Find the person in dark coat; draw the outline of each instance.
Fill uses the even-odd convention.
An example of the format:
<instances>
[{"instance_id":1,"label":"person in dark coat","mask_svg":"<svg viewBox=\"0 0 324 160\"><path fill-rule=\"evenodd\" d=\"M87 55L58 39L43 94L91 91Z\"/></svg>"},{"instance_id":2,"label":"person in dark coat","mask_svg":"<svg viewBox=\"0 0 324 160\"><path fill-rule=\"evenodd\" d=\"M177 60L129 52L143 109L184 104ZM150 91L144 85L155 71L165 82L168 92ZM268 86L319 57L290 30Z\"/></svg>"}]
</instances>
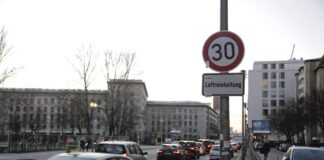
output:
<instances>
[{"instance_id":1,"label":"person in dark coat","mask_svg":"<svg viewBox=\"0 0 324 160\"><path fill-rule=\"evenodd\" d=\"M85 143L84 139L81 139L80 144L80 150L84 151Z\"/></svg>"},{"instance_id":2,"label":"person in dark coat","mask_svg":"<svg viewBox=\"0 0 324 160\"><path fill-rule=\"evenodd\" d=\"M261 147L260 153L264 155L264 160L266 160L269 152L270 152L270 150L271 146L269 142L265 141L263 144L262 149Z\"/></svg>"}]
</instances>

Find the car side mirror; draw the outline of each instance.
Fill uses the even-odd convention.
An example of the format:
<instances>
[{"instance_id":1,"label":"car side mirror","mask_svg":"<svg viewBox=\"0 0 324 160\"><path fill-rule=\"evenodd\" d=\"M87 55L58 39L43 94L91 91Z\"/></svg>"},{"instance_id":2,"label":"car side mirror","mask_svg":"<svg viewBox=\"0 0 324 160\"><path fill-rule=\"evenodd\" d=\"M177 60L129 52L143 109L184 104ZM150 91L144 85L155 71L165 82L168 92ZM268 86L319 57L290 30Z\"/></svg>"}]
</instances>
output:
<instances>
[{"instance_id":1,"label":"car side mirror","mask_svg":"<svg viewBox=\"0 0 324 160\"><path fill-rule=\"evenodd\" d=\"M148 155L148 152L144 152L143 155Z\"/></svg>"}]
</instances>

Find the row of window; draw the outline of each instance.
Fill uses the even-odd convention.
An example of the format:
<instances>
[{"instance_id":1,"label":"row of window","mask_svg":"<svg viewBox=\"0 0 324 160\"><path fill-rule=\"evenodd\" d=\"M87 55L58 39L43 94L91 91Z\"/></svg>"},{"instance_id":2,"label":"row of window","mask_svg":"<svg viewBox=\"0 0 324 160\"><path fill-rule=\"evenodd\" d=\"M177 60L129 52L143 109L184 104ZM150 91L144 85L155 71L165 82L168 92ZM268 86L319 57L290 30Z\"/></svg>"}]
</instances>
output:
<instances>
[{"instance_id":1,"label":"row of window","mask_svg":"<svg viewBox=\"0 0 324 160\"><path fill-rule=\"evenodd\" d=\"M270 114L268 109L263 109L262 111L262 115L265 116L269 116ZM271 109L271 115L276 115L278 112L276 109Z\"/></svg>"},{"instance_id":2,"label":"row of window","mask_svg":"<svg viewBox=\"0 0 324 160\"><path fill-rule=\"evenodd\" d=\"M197 120L198 119L198 115L197 114L193 115L189 114L190 115L185 114L185 115L179 115L173 114L173 120L176 120L178 116L179 121L180 120L182 120L182 116L183 116L184 119L188 119L186 118L192 119L194 115L194 119ZM152 114L152 119L155 119L156 115L154 114ZM163 118L161 119L166 119L170 120L171 118L171 116L168 116L168 118ZM157 115L157 119L160 120L160 117L159 116L161 115Z\"/></svg>"},{"instance_id":3,"label":"row of window","mask_svg":"<svg viewBox=\"0 0 324 160\"><path fill-rule=\"evenodd\" d=\"M283 90L278 90L280 91L275 90L271 90L270 93L270 97L273 98L277 98L277 96L280 98L285 98L285 91ZM263 90L262 93L262 97L264 98L268 98L269 96L269 91L267 90Z\"/></svg>"},{"instance_id":4,"label":"row of window","mask_svg":"<svg viewBox=\"0 0 324 160\"><path fill-rule=\"evenodd\" d=\"M283 63L275 64L277 63L273 63L269 64L262 64L262 69L269 69L267 68L273 69L277 69L277 68L281 69L285 69L285 64Z\"/></svg>"},{"instance_id":5,"label":"row of window","mask_svg":"<svg viewBox=\"0 0 324 160\"><path fill-rule=\"evenodd\" d=\"M190 122L185 121L181 122L183 121L178 121L177 124L175 123L177 122L172 123L174 125L176 125L180 126L181 128L183 122L184 127L185 125L186 127L188 123L189 126L192 126L193 122L195 127L196 125L197 127L198 123L197 121L188 121ZM171 126L171 125L171 121L166 122L168 123L161 123L162 125L161 126L165 126L166 125ZM156 125L155 124L155 121L154 120L151 122L152 126ZM157 126L160 126L160 122L158 120L157 122Z\"/></svg>"},{"instance_id":6,"label":"row of window","mask_svg":"<svg viewBox=\"0 0 324 160\"><path fill-rule=\"evenodd\" d=\"M277 79L278 76L277 76L277 72L270 72L270 78L273 79ZM269 79L269 73L267 72L263 72L262 75L262 79L265 79L263 80L268 79ZM285 72L279 72L278 74L279 75L279 79L285 79Z\"/></svg>"},{"instance_id":7,"label":"row of window","mask_svg":"<svg viewBox=\"0 0 324 160\"><path fill-rule=\"evenodd\" d=\"M183 113L181 112L188 113L186 112L191 113L198 113L198 109L189 109L183 108L185 109L180 108L176 109L166 109L156 108L158 109L153 108L149 110L153 113L157 112L159 113L163 112L161 113L168 113L166 114L173 113Z\"/></svg>"},{"instance_id":8,"label":"row of window","mask_svg":"<svg viewBox=\"0 0 324 160\"><path fill-rule=\"evenodd\" d=\"M35 104L35 99L33 98L27 99L29 98L19 98L13 99L15 98L10 98L9 103L12 104L13 104L15 101L16 105L25 104ZM37 97L36 102L38 105L45 104L43 105L48 105L49 103L53 105L55 103L55 99L54 98L48 99L49 98L40 99L42 98L38 98Z\"/></svg>"},{"instance_id":9,"label":"row of window","mask_svg":"<svg viewBox=\"0 0 324 160\"><path fill-rule=\"evenodd\" d=\"M273 89L277 88L277 84L278 85L278 88L284 89L285 87L285 81L280 81L277 83L277 81L271 81L270 83L270 87ZM269 88L268 84L269 85L267 80L264 80L262 84L263 89L268 89Z\"/></svg>"},{"instance_id":10,"label":"row of window","mask_svg":"<svg viewBox=\"0 0 324 160\"><path fill-rule=\"evenodd\" d=\"M262 107L269 107L269 103L268 99L263 99L262 103ZM270 100L270 106L273 107L277 107L278 106L277 100ZM278 102L279 102L279 106L282 107L283 107L287 104L285 104L285 100L284 99L280 99Z\"/></svg>"}]
</instances>

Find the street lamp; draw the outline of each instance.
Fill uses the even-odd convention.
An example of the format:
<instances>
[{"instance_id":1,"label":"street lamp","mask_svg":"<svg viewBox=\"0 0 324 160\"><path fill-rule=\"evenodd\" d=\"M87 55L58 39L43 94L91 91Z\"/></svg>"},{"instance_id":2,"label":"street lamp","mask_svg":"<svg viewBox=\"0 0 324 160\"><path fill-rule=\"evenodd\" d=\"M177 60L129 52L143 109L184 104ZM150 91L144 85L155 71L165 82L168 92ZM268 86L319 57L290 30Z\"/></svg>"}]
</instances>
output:
<instances>
[{"instance_id":1,"label":"street lamp","mask_svg":"<svg viewBox=\"0 0 324 160\"><path fill-rule=\"evenodd\" d=\"M90 105L91 108L95 108L99 105L95 102L91 102Z\"/></svg>"}]
</instances>

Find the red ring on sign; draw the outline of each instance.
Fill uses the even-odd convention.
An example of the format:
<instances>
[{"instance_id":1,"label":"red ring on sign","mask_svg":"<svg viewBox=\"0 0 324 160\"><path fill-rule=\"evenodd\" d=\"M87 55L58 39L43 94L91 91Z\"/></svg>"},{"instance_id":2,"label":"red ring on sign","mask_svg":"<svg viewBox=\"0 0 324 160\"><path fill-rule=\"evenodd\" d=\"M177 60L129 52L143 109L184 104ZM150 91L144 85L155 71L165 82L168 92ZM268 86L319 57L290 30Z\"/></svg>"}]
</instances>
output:
<instances>
[{"instance_id":1,"label":"red ring on sign","mask_svg":"<svg viewBox=\"0 0 324 160\"><path fill-rule=\"evenodd\" d=\"M209 67L214 70L216 71L223 72L227 72L233 69L239 65L242 60L244 56L244 46L242 41L240 37L234 33L233 32L225 31L222 31L215 33L208 38L205 43L203 47L203 56L204 62L210 61L209 62ZM228 37L233 40L236 44L238 48L238 55L236 59L230 64L226 66L220 66L211 62L214 62L210 60L208 51L210 46L213 41L221 37Z\"/></svg>"}]
</instances>

